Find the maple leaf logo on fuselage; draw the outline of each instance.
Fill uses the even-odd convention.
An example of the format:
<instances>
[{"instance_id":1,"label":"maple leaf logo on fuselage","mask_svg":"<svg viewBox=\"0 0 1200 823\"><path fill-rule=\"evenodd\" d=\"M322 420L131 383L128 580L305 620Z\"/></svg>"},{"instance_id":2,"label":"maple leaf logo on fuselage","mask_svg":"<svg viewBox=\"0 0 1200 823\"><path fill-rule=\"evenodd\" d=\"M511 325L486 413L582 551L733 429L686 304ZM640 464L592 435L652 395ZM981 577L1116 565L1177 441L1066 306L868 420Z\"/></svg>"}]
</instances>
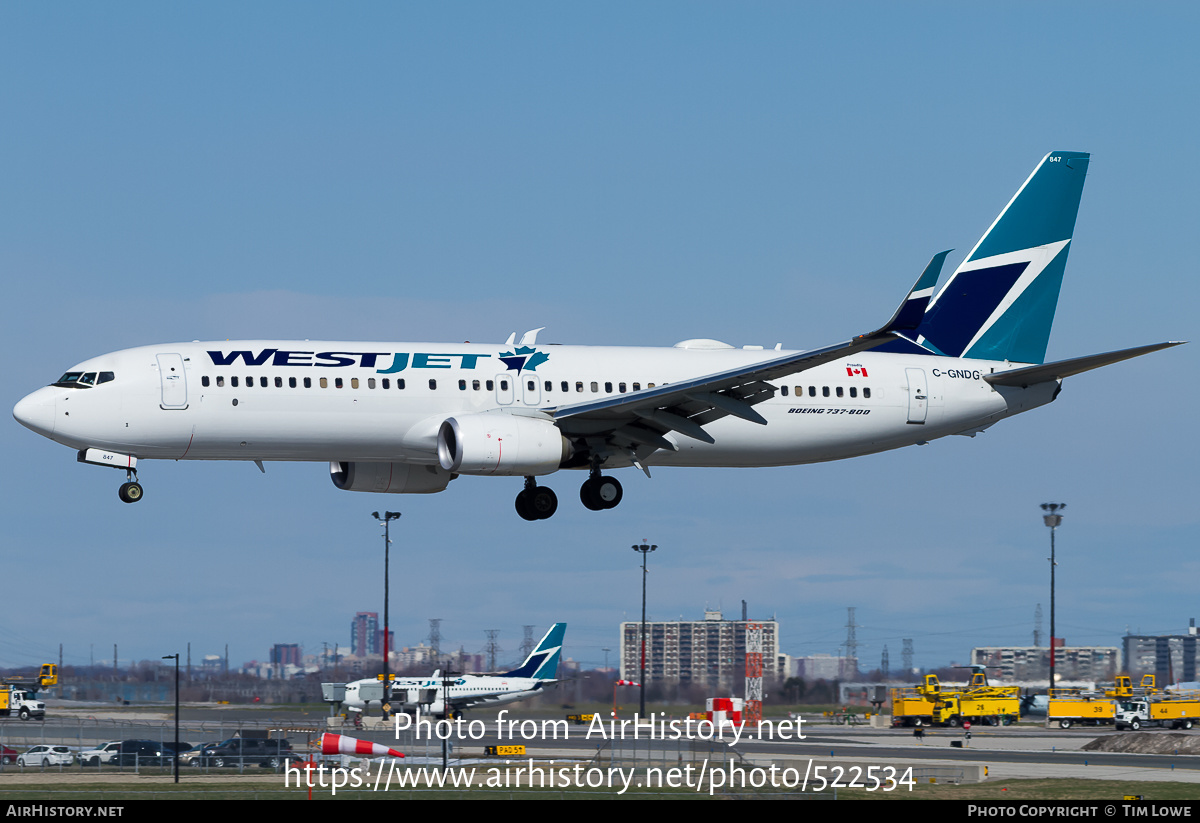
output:
<instances>
[{"instance_id":1,"label":"maple leaf logo on fuselage","mask_svg":"<svg viewBox=\"0 0 1200 823\"><path fill-rule=\"evenodd\" d=\"M549 355L537 351L535 347L521 346L512 351L500 353L499 360L507 365L508 370L516 370L519 374L524 370L536 371L538 366L548 361Z\"/></svg>"}]
</instances>

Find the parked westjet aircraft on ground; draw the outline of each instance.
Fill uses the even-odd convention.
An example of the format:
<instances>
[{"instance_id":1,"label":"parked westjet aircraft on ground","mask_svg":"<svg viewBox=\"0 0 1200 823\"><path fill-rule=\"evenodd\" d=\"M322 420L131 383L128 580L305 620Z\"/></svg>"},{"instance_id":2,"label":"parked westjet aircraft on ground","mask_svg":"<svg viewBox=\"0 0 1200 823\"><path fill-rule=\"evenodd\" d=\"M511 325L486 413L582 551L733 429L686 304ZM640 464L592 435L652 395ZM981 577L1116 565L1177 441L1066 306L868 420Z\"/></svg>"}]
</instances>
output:
<instances>
[{"instance_id":1,"label":"parked westjet aircraft on ground","mask_svg":"<svg viewBox=\"0 0 1200 823\"><path fill-rule=\"evenodd\" d=\"M892 319L877 330L833 346L806 351L763 350L696 338L662 349L537 345L537 329L502 345L283 341L193 342L130 349L86 360L16 404L13 415L26 427L79 451L78 460L127 471L120 498L133 503L143 496L135 474L137 459L268 461L328 461L333 482L341 490L398 493L439 493L459 474L525 477L515 508L527 521L551 517L558 505L555 493L535 479L565 468L589 471L579 496L592 511L613 508L622 500L622 486L603 471L636 465L648 475L650 466L759 467L829 461L919 444L951 434L974 435L1002 419L1052 402L1065 377L1178 344L1169 342L1050 363L1043 363L1089 159L1085 152L1053 152L1044 158L932 302L931 298L946 252L936 254Z\"/></svg>"},{"instance_id":2,"label":"parked westjet aircraft on ground","mask_svg":"<svg viewBox=\"0 0 1200 823\"><path fill-rule=\"evenodd\" d=\"M390 700L392 712L413 711L420 707L432 714L445 715L444 692L448 684L450 710L456 713L478 705L497 706L528 698L547 685L555 682L567 623L555 623L519 668L499 675L458 675L444 682L440 670L427 677L393 679ZM368 706L360 691L363 685L378 683L377 679L366 679L347 684L343 704L353 711L365 711Z\"/></svg>"}]
</instances>

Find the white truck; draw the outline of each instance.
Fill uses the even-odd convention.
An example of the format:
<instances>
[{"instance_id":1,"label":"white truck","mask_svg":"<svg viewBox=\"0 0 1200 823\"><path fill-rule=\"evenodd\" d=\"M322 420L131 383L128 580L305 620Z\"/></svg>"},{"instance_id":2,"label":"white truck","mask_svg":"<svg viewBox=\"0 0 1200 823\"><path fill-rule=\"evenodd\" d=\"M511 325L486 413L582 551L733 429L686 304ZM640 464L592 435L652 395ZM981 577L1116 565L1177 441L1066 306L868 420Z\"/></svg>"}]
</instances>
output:
<instances>
[{"instance_id":1,"label":"white truck","mask_svg":"<svg viewBox=\"0 0 1200 823\"><path fill-rule=\"evenodd\" d=\"M1186 697L1149 697L1119 702L1114 718L1115 727L1119 730L1130 729L1136 731L1144 727L1163 727L1175 729L1191 729L1200 718L1200 695Z\"/></svg>"},{"instance_id":2,"label":"white truck","mask_svg":"<svg viewBox=\"0 0 1200 823\"><path fill-rule=\"evenodd\" d=\"M37 690L57 684L57 664L43 664L39 674L34 677L23 677L15 676L6 678L0 686L0 717L16 716L23 720L28 720L32 718L41 720L45 718L46 710L45 703L37 699Z\"/></svg>"}]
</instances>

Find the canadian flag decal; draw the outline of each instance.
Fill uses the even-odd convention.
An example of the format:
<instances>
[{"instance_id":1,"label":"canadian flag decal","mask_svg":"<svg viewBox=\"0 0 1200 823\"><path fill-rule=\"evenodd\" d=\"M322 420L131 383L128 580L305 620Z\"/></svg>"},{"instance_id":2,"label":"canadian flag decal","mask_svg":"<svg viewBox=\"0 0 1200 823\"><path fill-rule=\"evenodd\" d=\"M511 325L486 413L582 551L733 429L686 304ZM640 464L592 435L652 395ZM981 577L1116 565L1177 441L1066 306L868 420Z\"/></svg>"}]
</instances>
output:
<instances>
[{"instance_id":1,"label":"canadian flag decal","mask_svg":"<svg viewBox=\"0 0 1200 823\"><path fill-rule=\"evenodd\" d=\"M856 365L847 365L846 367L847 375L851 377L858 376L866 377L868 376L866 368Z\"/></svg>"}]
</instances>

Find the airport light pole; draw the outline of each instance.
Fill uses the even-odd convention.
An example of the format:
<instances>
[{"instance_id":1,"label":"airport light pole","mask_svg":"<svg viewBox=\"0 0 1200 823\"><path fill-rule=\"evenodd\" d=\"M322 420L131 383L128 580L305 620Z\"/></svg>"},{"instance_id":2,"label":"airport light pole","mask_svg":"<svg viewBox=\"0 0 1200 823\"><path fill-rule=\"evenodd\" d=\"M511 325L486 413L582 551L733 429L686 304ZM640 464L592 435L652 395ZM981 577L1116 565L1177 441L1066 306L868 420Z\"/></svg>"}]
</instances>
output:
<instances>
[{"instance_id":1,"label":"airport light pole","mask_svg":"<svg viewBox=\"0 0 1200 823\"><path fill-rule=\"evenodd\" d=\"M390 545L390 522L401 517L401 513L388 511L381 517L379 512L372 512L373 517L382 523L384 530L385 555L384 596L383 668L383 680L384 696L382 704L382 716L385 721L390 713L390 702L391 692L389 674L389 615Z\"/></svg>"},{"instance_id":2,"label":"airport light pole","mask_svg":"<svg viewBox=\"0 0 1200 823\"><path fill-rule=\"evenodd\" d=\"M640 675L639 679L640 697L640 716L644 718L646 713L645 702L645 676L646 654L646 588L647 566L647 555L657 549L657 545L649 545L644 543L632 545L633 550L641 553L643 577L642 582L642 609L640 633Z\"/></svg>"},{"instance_id":3,"label":"airport light pole","mask_svg":"<svg viewBox=\"0 0 1200 823\"><path fill-rule=\"evenodd\" d=\"M1057 527L1062 524L1063 516L1059 512L1066 508L1064 503L1042 503L1041 507L1045 513L1043 516L1044 524L1050 528L1051 542L1050 570L1051 574L1050 611L1050 647L1049 670L1049 690L1055 687L1056 627L1055 629L1055 570L1056 566L1055 547L1055 534Z\"/></svg>"},{"instance_id":4,"label":"airport light pole","mask_svg":"<svg viewBox=\"0 0 1200 823\"><path fill-rule=\"evenodd\" d=\"M442 697L443 715L447 724L447 729L451 728L451 705L449 688L453 679L458 677L463 673L456 671L447 670L442 672ZM442 738L443 773L448 773L449 733Z\"/></svg>"},{"instance_id":5,"label":"airport light pole","mask_svg":"<svg viewBox=\"0 0 1200 823\"><path fill-rule=\"evenodd\" d=\"M175 729L173 758L173 765L174 783L178 784L179 780L179 721L180 699L179 693L180 677L180 656L178 652L173 655L166 655L161 658L165 660L173 659L175 663Z\"/></svg>"}]
</instances>

